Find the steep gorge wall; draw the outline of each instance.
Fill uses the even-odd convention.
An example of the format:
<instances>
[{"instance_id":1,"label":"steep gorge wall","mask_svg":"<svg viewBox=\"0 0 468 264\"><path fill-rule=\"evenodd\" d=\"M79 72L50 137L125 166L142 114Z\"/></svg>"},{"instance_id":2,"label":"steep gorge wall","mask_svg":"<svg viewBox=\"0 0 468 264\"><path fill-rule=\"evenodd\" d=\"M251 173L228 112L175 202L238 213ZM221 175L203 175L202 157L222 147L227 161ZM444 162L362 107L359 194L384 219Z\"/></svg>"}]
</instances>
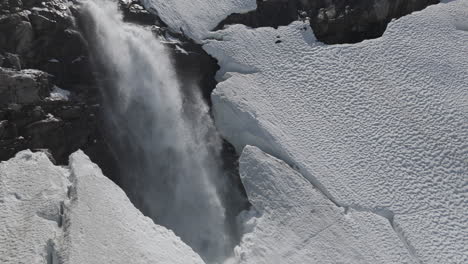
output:
<instances>
[{"instance_id":1,"label":"steep gorge wall","mask_svg":"<svg viewBox=\"0 0 468 264\"><path fill-rule=\"evenodd\" d=\"M0 160L6 160L22 149L48 149L57 163L66 164L69 154L81 148L106 170L111 166L106 166L112 158L99 129L100 98L95 85L95 80L90 65L86 41L82 37L75 23L73 13L74 9L70 2L58 0L49 1L19 0L5 0L0 3L0 94L2 98L0 102ZM69 98L52 98L51 95L59 87L71 93Z\"/></svg>"}]
</instances>

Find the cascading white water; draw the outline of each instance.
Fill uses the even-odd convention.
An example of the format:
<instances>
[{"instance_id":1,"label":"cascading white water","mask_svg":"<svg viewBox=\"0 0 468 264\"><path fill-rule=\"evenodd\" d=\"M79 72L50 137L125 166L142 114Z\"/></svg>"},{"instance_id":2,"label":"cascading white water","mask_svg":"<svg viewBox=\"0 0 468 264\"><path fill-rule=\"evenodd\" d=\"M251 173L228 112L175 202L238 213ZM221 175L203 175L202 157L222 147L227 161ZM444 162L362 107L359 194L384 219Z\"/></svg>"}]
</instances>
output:
<instances>
[{"instance_id":1,"label":"cascading white water","mask_svg":"<svg viewBox=\"0 0 468 264\"><path fill-rule=\"evenodd\" d=\"M114 150L119 158L120 166L123 175L122 184L132 200L143 212L158 223L171 229L198 252L207 261L213 263L222 262L229 254L234 246L231 234L232 228L226 218L225 202L223 196L226 188L220 159L221 140L213 126L208 107L203 101L197 88L192 90L189 97L182 93L174 68L167 50L153 34L149 28L124 23L116 3L105 0L85 1L82 8L87 27L87 34L92 39L95 59L105 73L107 79L104 88L106 113Z\"/></svg>"}]
</instances>

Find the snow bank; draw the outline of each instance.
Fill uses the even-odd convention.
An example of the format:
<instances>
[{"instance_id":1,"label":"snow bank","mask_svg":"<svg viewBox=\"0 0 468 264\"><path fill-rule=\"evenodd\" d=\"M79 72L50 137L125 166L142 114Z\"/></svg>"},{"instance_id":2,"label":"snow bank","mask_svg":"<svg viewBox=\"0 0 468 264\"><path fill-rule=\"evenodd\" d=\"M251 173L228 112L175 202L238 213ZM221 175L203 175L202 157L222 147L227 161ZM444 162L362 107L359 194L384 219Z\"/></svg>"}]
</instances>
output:
<instances>
[{"instance_id":1,"label":"snow bank","mask_svg":"<svg viewBox=\"0 0 468 264\"><path fill-rule=\"evenodd\" d=\"M67 197L67 191L68 181L65 175L67 170L52 165L45 153L32 153L28 151L17 153L16 157L7 162L0 163L0 263L10 264L25 263L53 263L46 261L55 257L54 250L56 238L62 236L61 208Z\"/></svg>"},{"instance_id":2,"label":"snow bank","mask_svg":"<svg viewBox=\"0 0 468 264\"><path fill-rule=\"evenodd\" d=\"M87 156L80 151L70 157L70 169L54 166L45 154L24 151L17 154L15 158L0 164L0 226L4 229L0 233L0 263L158 263L203 263L199 256L170 231L163 227L155 225L150 219L142 215L131 203L122 190L102 174L99 168L89 160Z\"/></svg>"},{"instance_id":3,"label":"snow bank","mask_svg":"<svg viewBox=\"0 0 468 264\"><path fill-rule=\"evenodd\" d=\"M326 198L319 190L314 188L305 178L285 163L265 153L254 147L247 146L243 151L240 161L240 173L250 201L260 216L249 220L250 225L254 223L253 228L249 233L245 234L239 247L235 249L239 263L265 264L274 263L375 263L413 263L411 257L386 218L367 212L361 212L350 210L346 212Z\"/></svg>"},{"instance_id":4,"label":"snow bank","mask_svg":"<svg viewBox=\"0 0 468 264\"><path fill-rule=\"evenodd\" d=\"M218 0L214 1L200 0L141 0L146 9L156 14L174 31L184 34L198 43L209 35L209 31L213 29L223 20L229 15L233 13L244 13L256 9L256 0Z\"/></svg>"},{"instance_id":5,"label":"snow bank","mask_svg":"<svg viewBox=\"0 0 468 264\"><path fill-rule=\"evenodd\" d=\"M222 134L240 150L246 145L255 145L294 166L329 198L341 206L382 215L394 222L395 229L411 254L424 263L467 263L468 255L465 246L468 242L467 156L468 150L468 35L464 26L468 20L468 1L452 1L434 6L392 22L381 38L354 44L328 46L316 41L308 25L298 21L280 29L265 28L251 29L238 25L219 32L217 38L208 42L205 49L219 60L226 80L218 85L212 96L216 123Z\"/></svg>"}]
</instances>

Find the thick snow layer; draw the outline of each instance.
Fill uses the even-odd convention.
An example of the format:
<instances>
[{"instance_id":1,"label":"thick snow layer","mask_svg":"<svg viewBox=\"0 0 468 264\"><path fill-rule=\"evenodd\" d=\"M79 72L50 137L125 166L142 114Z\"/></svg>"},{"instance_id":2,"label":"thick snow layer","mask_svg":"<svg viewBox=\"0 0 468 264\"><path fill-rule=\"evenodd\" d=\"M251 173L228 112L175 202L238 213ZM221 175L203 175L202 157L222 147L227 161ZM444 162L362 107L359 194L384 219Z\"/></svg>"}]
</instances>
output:
<instances>
[{"instance_id":1,"label":"thick snow layer","mask_svg":"<svg viewBox=\"0 0 468 264\"><path fill-rule=\"evenodd\" d=\"M285 163L269 155L254 147L247 146L243 151L240 161L240 175L250 201L254 209L259 216L247 220L247 228L252 229L245 234L239 247L235 249L239 263L265 264L274 263L376 263L414 263L406 248L393 229L389 221L384 217L367 212L361 212L351 209L346 212L329 200L309 182Z\"/></svg>"},{"instance_id":2,"label":"thick snow layer","mask_svg":"<svg viewBox=\"0 0 468 264\"><path fill-rule=\"evenodd\" d=\"M71 263L178 263L182 264L191 263L203 263L199 256L170 231L163 227L155 225L151 219L142 215L140 211L133 206L123 191L115 184L102 174L101 170L94 164L81 151L72 155L70 159L71 179L73 186L71 192L70 202L65 208L65 226L69 228L65 246L70 250L68 257Z\"/></svg>"},{"instance_id":3,"label":"thick snow layer","mask_svg":"<svg viewBox=\"0 0 468 264\"><path fill-rule=\"evenodd\" d=\"M143 5L150 11L157 14L171 29L177 32L182 33L196 41L199 42L209 35L209 31L213 29L223 20L229 15L233 13L244 13L256 9L256 0L174 0L142 0Z\"/></svg>"},{"instance_id":4,"label":"thick snow layer","mask_svg":"<svg viewBox=\"0 0 468 264\"><path fill-rule=\"evenodd\" d=\"M10 264L25 263L52 263L46 260L53 258L55 238L62 236L60 208L67 197L67 191L68 181L65 175L67 171L59 167L53 166L44 153L32 153L28 151L17 153L16 157L7 162L0 163L0 263Z\"/></svg>"},{"instance_id":5,"label":"thick snow layer","mask_svg":"<svg viewBox=\"0 0 468 264\"><path fill-rule=\"evenodd\" d=\"M381 38L354 44L328 46L316 41L309 26L297 21L286 27L250 29L240 25L232 26L220 32L204 48L220 61L225 81L218 85L212 96L216 123L222 134L240 150L246 145L254 145L298 168L304 176L340 206L379 214L393 221L395 229L411 254L424 263L468 263L468 223L468 103L468 0L439 4L392 22Z\"/></svg>"},{"instance_id":6,"label":"thick snow layer","mask_svg":"<svg viewBox=\"0 0 468 264\"><path fill-rule=\"evenodd\" d=\"M199 256L170 231L163 227L155 225L152 220L142 215L131 203L122 190L102 174L99 168L89 160L87 156L80 151L70 157L70 168L63 168L53 165L44 153L33 153L29 151L24 151L17 154L15 158L0 164L0 225L2 229L0 233L0 263L70 263L74 264L91 263L203 263Z\"/></svg>"}]
</instances>

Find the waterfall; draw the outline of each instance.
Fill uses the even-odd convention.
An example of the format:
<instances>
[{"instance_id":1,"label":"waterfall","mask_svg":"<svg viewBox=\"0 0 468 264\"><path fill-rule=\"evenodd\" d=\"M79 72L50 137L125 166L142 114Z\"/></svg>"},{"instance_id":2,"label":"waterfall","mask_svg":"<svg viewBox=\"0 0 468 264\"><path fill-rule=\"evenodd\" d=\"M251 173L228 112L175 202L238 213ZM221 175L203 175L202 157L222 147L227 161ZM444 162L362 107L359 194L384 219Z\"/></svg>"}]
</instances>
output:
<instances>
[{"instance_id":1,"label":"waterfall","mask_svg":"<svg viewBox=\"0 0 468 264\"><path fill-rule=\"evenodd\" d=\"M201 97L199 90L196 86L188 92L183 92L168 51L148 27L124 23L116 2L98 0L82 2L82 15L86 24L86 34L93 47L93 55L98 68L105 73L102 91L109 137L112 142L112 147L119 159L119 168L124 176L121 183L134 204L157 223L171 229L204 258L208 263L219 263L228 256L234 247L232 225L226 217L226 205L225 192L229 187L223 170L220 154L222 142L214 127L208 107Z\"/></svg>"}]
</instances>

